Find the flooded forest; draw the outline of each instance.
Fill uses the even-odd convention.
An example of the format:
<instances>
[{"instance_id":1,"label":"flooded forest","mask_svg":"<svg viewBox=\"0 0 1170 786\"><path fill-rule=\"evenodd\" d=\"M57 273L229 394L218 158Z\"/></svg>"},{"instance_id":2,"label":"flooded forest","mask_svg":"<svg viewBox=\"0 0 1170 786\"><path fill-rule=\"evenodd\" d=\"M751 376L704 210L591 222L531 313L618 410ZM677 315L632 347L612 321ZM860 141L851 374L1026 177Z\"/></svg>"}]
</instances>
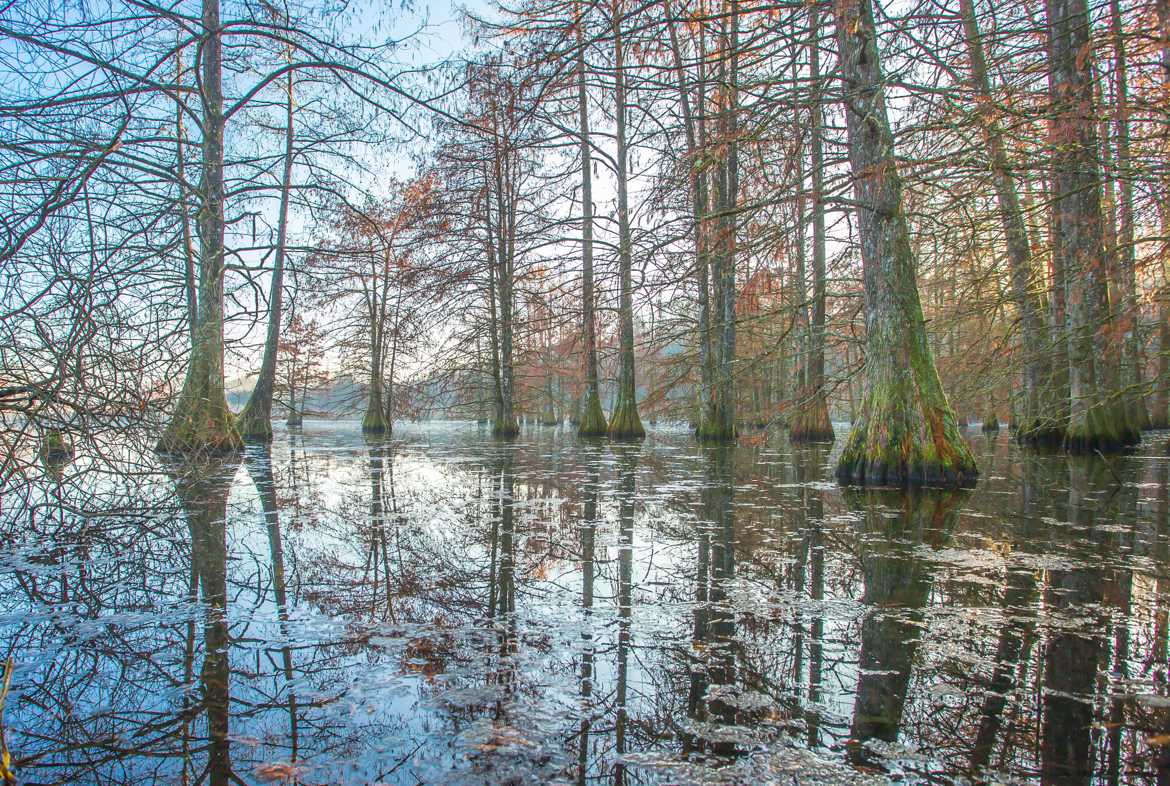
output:
<instances>
[{"instance_id":1,"label":"flooded forest","mask_svg":"<svg viewBox=\"0 0 1170 786\"><path fill-rule=\"evenodd\" d=\"M1021 784L1170 785L1170 0L403 0L11 0L0 5L0 786L519 784Z\"/></svg>"}]
</instances>

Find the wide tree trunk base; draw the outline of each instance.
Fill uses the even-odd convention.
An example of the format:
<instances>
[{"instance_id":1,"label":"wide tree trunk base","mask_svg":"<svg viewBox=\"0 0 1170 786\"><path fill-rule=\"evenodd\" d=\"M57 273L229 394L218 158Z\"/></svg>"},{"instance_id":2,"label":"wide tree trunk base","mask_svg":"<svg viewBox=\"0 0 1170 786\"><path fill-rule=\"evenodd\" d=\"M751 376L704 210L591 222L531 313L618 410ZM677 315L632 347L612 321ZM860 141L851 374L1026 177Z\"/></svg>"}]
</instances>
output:
<instances>
[{"instance_id":1,"label":"wide tree trunk base","mask_svg":"<svg viewBox=\"0 0 1170 786\"><path fill-rule=\"evenodd\" d=\"M271 442L273 438L270 412L262 412L260 406L254 406L250 396L248 403L236 418L235 423L238 432L245 441L256 442Z\"/></svg>"},{"instance_id":2,"label":"wide tree trunk base","mask_svg":"<svg viewBox=\"0 0 1170 786\"><path fill-rule=\"evenodd\" d=\"M619 440L626 440L641 439L645 437L645 430L638 415L636 405L633 401L619 401L612 415L607 432L610 439Z\"/></svg>"},{"instance_id":3,"label":"wide tree trunk base","mask_svg":"<svg viewBox=\"0 0 1170 786\"><path fill-rule=\"evenodd\" d=\"M815 396L812 401L798 410L790 422L789 437L790 442L799 444L808 443L831 443L835 441L835 434L826 403L823 396Z\"/></svg>"},{"instance_id":4,"label":"wide tree trunk base","mask_svg":"<svg viewBox=\"0 0 1170 786\"><path fill-rule=\"evenodd\" d=\"M1142 429L1138 421L1138 413L1123 399L1114 399L1107 403L1104 409L1104 417L1113 423L1119 438L1125 446L1135 446L1140 444Z\"/></svg>"},{"instance_id":5,"label":"wide tree trunk base","mask_svg":"<svg viewBox=\"0 0 1170 786\"><path fill-rule=\"evenodd\" d=\"M973 457L954 423L954 416L947 411L932 408L923 413L905 411L910 403L876 402L869 400L860 421L854 428L839 460L836 472L837 479L845 485L906 487L911 486L962 487L974 485L978 477L978 470Z\"/></svg>"},{"instance_id":6,"label":"wide tree trunk base","mask_svg":"<svg viewBox=\"0 0 1170 786\"><path fill-rule=\"evenodd\" d=\"M596 396L591 396L587 402L578 425L578 436L589 438L603 437L607 434L608 425L599 400Z\"/></svg>"},{"instance_id":7,"label":"wide tree trunk base","mask_svg":"<svg viewBox=\"0 0 1170 786\"><path fill-rule=\"evenodd\" d=\"M203 399L192 404L189 399L181 398L173 415L156 447L156 451L163 454L217 456L233 454L243 449L244 443L235 426L233 417L225 402L221 405L214 405Z\"/></svg>"},{"instance_id":8,"label":"wide tree trunk base","mask_svg":"<svg viewBox=\"0 0 1170 786\"><path fill-rule=\"evenodd\" d=\"M364 434L384 434L390 431L390 426L385 419L382 408L379 406L369 408L362 420L361 429Z\"/></svg>"},{"instance_id":9,"label":"wide tree trunk base","mask_svg":"<svg viewBox=\"0 0 1170 786\"><path fill-rule=\"evenodd\" d=\"M519 422L514 418L508 420L497 420L492 422L492 436L498 439L511 439L517 437L520 432Z\"/></svg>"},{"instance_id":10,"label":"wide tree trunk base","mask_svg":"<svg viewBox=\"0 0 1170 786\"><path fill-rule=\"evenodd\" d=\"M696 440L701 443L708 444L727 443L734 442L737 437L735 424L722 422L718 417L703 417L695 431Z\"/></svg>"},{"instance_id":11,"label":"wide tree trunk base","mask_svg":"<svg viewBox=\"0 0 1170 786\"><path fill-rule=\"evenodd\" d=\"M1076 454L1107 453L1119 453L1140 442L1140 433L1135 434L1132 428L1126 421L1124 411L1119 408L1094 407L1070 424L1065 434L1064 447L1067 452Z\"/></svg>"},{"instance_id":12,"label":"wide tree trunk base","mask_svg":"<svg viewBox=\"0 0 1170 786\"><path fill-rule=\"evenodd\" d=\"M1033 418L1026 419L1018 425L1016 439L1019 444L1038 449L1058 449L1063 445L1065 437L1065 428L1056 422L1044 419Z\"/></svg>"}]
</instances>

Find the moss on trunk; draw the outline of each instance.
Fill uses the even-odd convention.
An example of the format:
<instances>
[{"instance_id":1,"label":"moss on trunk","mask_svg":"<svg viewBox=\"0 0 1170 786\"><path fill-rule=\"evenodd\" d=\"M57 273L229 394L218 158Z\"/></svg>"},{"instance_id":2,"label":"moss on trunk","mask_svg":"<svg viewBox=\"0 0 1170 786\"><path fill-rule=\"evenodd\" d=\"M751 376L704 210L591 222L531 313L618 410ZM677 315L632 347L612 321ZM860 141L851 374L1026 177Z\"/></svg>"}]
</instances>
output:
<instances>
[{"instance_id":1,"label":"moss on trunk","mask_svg":"<svg viewBox=\"0 0 1170 786\"><path fill-rule=\"evenodd\" d=\"M989 412L984 417L982 424L982 431L986 433L997 432L1000 430L1000 424L996 412Z\"/></svg>"},{"instance_id":2,"label":"moss on trunk","mask_svg":"<svg viewBox=\"0 0 1170 786\"><path fill-rule=\"evenodd\" d=\"M204 364L193 360L187 381L157 447L159 453L176 454L226 455L242 450L243 441L236 428L223 391L221 371L217 384L201 369Z\"/></svg>"},{"instance_id":3,"label":"moss on trunk","mask_svg":"<svg viewBox=\"0 0 1170 786\"><path fill-rule=\"evenodd\" d=\"M60 429L53 428L45 431L42 437L39 448L39 456L44 465L53 470L60 470L72 460L75 454L73 446Z\"/></svg>"},{"instance_id":4,"label":"moss on trunk","mask_svg":"<svg viewBox=\"0 0 1170 786\"><path fill-rule=\"evenodd\" d=\"M371 385L371 391L365 414L362 420L362 432L366 434L384 434L390 431L390 427L385 418L380 381Z\"/></svg>"},{"instance_id":5,"label":"moss on trunk","mask_svg":"<svg viewBox=\"0 0 1170 786\"><path fill-rule=\"evenodd\" d=\"M1093 114L1095 73L1088 6L1085 0L1051 0L1048 7L1049 85L1052 107L1051 199L1054 231L1059 239L1052 259L1064 269L1065 319L1069 373L1069 417L1064 443L1068 452L1114 452L1140 441L1140 432L1128 420L1119 378L1120 338L1125 332L1117 324L1109 293L1113 254L1106 252L1103 230L1106 226L1101 200L1102 184L1099 139Z\"/></svg>"},{"instance_id":6,"label":"moss on trunk","mask_svg":"<svg viewBox=\"0 0 1170 786\"><path fill-rule=\"evenodd\" d=\"M266 407L262 399L253 394L247 404L236 419L236 427L242 438L247 441L266 442L272 442L273 434L271 423L271 401L269 397Z\"/></svg>"},{"instance_id":7,"label":"moss on trunk","mask_svg":"<svg viewBox=\"0 0 1170 786\"><path fill-rule=\"evenodd\" d=\"M805 398L790 421L789 440L795 443L832 443L835 439L835 435L822 389L818 389Z\"/></svg>"},{"instance_id":8,"label":"moss on trunk","mask_svg":"<svg viewBox=\"0 0 1170 786\"><path fill-rule=\"evenodd\" d=\"M1140 441L1140 432L1135 435L1135 430L1127 421L1124 408L1120 403L1114 404L1107 404L1091 407L1075 414L1064 434L1064 447L1066 451L1077 454L1108 453L1116 453Z\"/></svg>"},{"instance_id":9,"label":"moss on trunk","mask_svg":"<svg viewBox=\"0 0 1170 786\"><path fill-rule=\"evenodd\" d=\"M623 36L623 16L619 13L612 18L614 66L614 95L616 110L615 132L617 171L616 176L617 198L619 278L619 350L620 364L617 401L609 423L608 434L611 439L640 439L646 435L637 411L632 293L632 239L628 201L628 156L626 136L626 118L627 112Z\"/></svg>"},{"instance_id":10,"label":"moss on trunk","mask_svg":"<svg viewBox=\"0 0 1170 786\"><path fill-rule=\"evenodd\" d=\"M641 439L645 437L645 430L642 424L632 397L621 396L611 417L608 431L608 435L611 439L620 440Z\"/></svg>"},{"instance_id":11,"label":"moss on trunk","mask_svg":"<svg viewBox=\"0 0 1170 786\"><path fill-rule=\"evenodd\" d=\"M199 190L201 204L198 213L200 244L198 323L194 327L192 345L184 385L171 417L157 445L157 451L168 454L217 455L234 453L242 448L243 443L226 402L223 367L223 286L225 265L223 153L225 121L221 77L222 50L219 3L215 0L203 0L202 25L207 36L202 55L203 94L202 101L203 136L201 180Z\"/></svg>"},{"instance_id":12,"label":"moss on trunk","mask_svg":"<svg viewBox=\"0 0 1170 786\"><path fill-rule=\"evenodd\" d=\"M584 408L578 426L578 436L588 438L600 437L607 435L608 425L595 388L586 397Z\"/></svg>"},{"instance_id":13,"label":"moss on trunk","mask_svg":"<svg viewBox=\"0 0 1170 786\"><path fill-rule=\"evenodd\" d=\"M704 417L699 424L695 431L696 440L703 443L731 442L735 440L737 435L734 423L727 422L716 415L715 417Z\"/></svg>"},{"instance_id":14,"label":"moss on trunk","mask_svg":"<svg viewBox=\"0 0 1170 786\"><path fill-rule=\"evenodd\" d=\"M974 458L960 434L955 417L941 385L927 338L916 278L916 262L902 205L902 188L884 101L883 83L870 0L842 0L834 5L841 77L844 84L850 160L854 181L863 267L867 334L866 371L867 387L862 407L838 464L837 477L841 482L866 485L914 485L957 486L971 484L978 474Z\"/></svg>"},{"instance_id":15,"label":"moss on trunk","mask_svg":"<svg viewBox=\"0 0 1170 786\"><path fill-rule=\"evenodd\" d=\"M886 486L964 486L974 484L978 474L974 459L959 432L953 413L946 407L920 410L912 397L871 390L863 406L862 415L851 433L838 463L837 476L840 481L851 484Z\"/></svg>"},{"instance_id":16,"label":"moss on trunk","mask_svg":"<svg viewBox=\"0 0 1170 786\"><path fill-rule=\"evenodd\" d=\"M1021 444L1040 449L1053 449L1061 447L1064 441L1067 422L1067 406L1062 406L1051 398L1059 388L1050 382L1050 386L1040 396L1041 405L1035 408L1032 413L1026 413L1018 424L1016 438ZM1055 418L1052 413L1056 413Z\"/></svg>"},{"instance_id":17,"label":"moss on trunk","mask_svg":"<svg viewBox=\"0 0 1170 786\"><path fill-rule=\"evenodd\" d=\"M510 439L516 437L520 432L519 424L515 417L494 420L492 424L492 435L497 438L504 439Z\"/></svg>"}]
</instances>

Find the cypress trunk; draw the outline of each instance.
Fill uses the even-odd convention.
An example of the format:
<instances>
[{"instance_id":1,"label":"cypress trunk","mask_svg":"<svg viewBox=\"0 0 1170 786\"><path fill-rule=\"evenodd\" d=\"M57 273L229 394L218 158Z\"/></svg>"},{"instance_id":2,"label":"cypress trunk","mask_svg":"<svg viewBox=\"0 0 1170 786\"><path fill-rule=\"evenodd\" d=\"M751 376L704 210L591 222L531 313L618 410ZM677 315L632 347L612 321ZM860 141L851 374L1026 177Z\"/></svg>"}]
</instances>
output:
<instances>
[{"instance_id":1,"label":"cypress trunk","mask_svg":"<svg viewBox=\"0 0 1170 786\"><path fill-rule=\"evenodd\" d=\"M730 13L722 15L720 36L719 79L721 96L717 120L719 156L713 173L716 216L712 223L715 235L711 242L711 266L715 324L710 339L713 391L713 406L709 407L700 421L697 436L700 441L716 442L733 441L736 437L736 394L733 375L736 343L736 244L738 193L738 149L736 107L737 103L738 7L736 0L730 0Z\"/></svg>"},{"instance_id":2,"label":"cypress trunk","mask_svg":"<svg viewBox=\"0 0 1170 786\"><path fill-rule=\"evenodd\" d=\"M927 340L907 222L902 210L902 192L884 100L872 10L869 0L836 0L835 17L848 130L849 154L854 181L863 267L867 332L866 387L862 407L837 466L837 476L843 482L870 485L960 485L972 483L979 474L973 457L958 430L954 414L944 393Z\"/></svg>"},{"instance_id":3,"label":"cypress trunk","mask_svg":"<svg viewBox=\"0 0 1170 786\"><path fill-rule=\"evenodd\" d=\"M819 8L813 3L810 10L809 66L813 92L810 122L810 140L812 195L813 254L811 317L806 387L801 396L800 404L790 423L790 440L794 442L833 442L835 435L829 414L825 392L825 372L824 368L826 303L826 229L825 222L823 140L824 124L819 56Z\"/></svg>"},{"instance_id":4,"label":"cypress trunk","mask_svg":"<svg viewBox=\"0 0 1170 786\"><path fill-rule=\"evenodd\" d=\"M488 269L489 340L491 352L492 396L492 410L491 419L494 431L496 424L501 422L503 414L503 392L501 376L500 335L496 288L496 256L493 244L489 241L487 245ZM489 204L487 214L491 213Z\"/></svg>"},{"instance_id":5,"label":"cypress trunk","mask_svg":"<svg viewBox=\"0 0 1170 786\"><path fill-rule=\"evenodd\" d=\"M1053 254L1061 258L1064 278L1069 377L1070 414L1064 445L1071 452L1116 451L1140 438L1128 428L1119 396L1107 367L1113 345L1108 292L1108 272L1104 244L1099 149L1093 109L1093 63L1089 40L1090 22L1086 0L1049 0L1047 6L1050 65L1049 84L1053 113L1051 125L1052 161L1052 203L1054 231L1059 240Z\"/></svg>"},{"instance_id":6,"label":"cypress trunk","mask_svg":"<svg viewBox=\"0 0 1170 786\"><path fill-rule=\"evenodd\" d=\"M595 303L593 272L593 232L592 163L588 111L585 50L584 17L578 4L576 34L577 39L578 107L580 130L580 149L582 173L582 311L583 318L585 394L577 423L579 437L597 437L606 435L607 423L600 402L598 365L596 344Z\"/></svg>"},{"instance_id":7,"label":"cypress trunk","mask_svg":"<svg viewBox=\"0 0 1170 786\"><path fill-rule=\"evenodd\" d=\"M979 122L987 145L988 162L996 192L999 216L1003 227L1009 261L1012 292L1020 322L1020 347L1023 369L1022 411L1019 417L1017 437L1020 441L1033 444L1058 445L1063 437L1063 421L1053 417L1060 409L1053 406L1054 394L1048 353L1045 348L1044 305L1035 289L1036 273L1026 226L993 103L981 36L975 15L974 0L961 0L960 5Z\"/></svg>"},{"instance_id":8,"label":"cypress trunk","mask_svg":"<svg viewBox=\"0 0 1170 786\"><path fill-rule=\"evenodd\" d=\"M495 396L495 410L492 422L492 432L495 437L509 439L517 435L520 429L515 412L513 354L513 248L515 213L515 202L508 197L504 176L505 156L512 152L503 146L499 121L493 117L493 149L494 153L485 214L487 218L489 291ZM493 212L491 197L494 193L495 208Z\"/></svg>"},{"instance_id":9,"label":"cypress trunk","mask_svg":"<svg viewBox=\"0 0 1170 786\"><path fill-rule=\"evenodd\" d=\"M1150 420L1145 398L1143 383L1141 341L1139 327L1139 308L1137 295L1133 176L1130 144L1127 65L1122 14L1119 0L1111 0L1111 32L1113 40L1116 93L1115 114L1116 165L1119 187L1117 250L1118 254L1119 294L1118 314L1120 319L1122 348L1120 370L1123 402L1128 422L1140 430L1150 429Z\"/></svg>"},{"instance_id":10,"label":"cypress trunk","mask_svg":"<svg viewBox=\"0 0 1170 786\"><path fill-rule=\"evenodd\" d=\"M1155 380L1151 411L1151 427L1157 429L1170 428L1170 365L1170 285L1164 284L1159 290L1158 303L1158 350ZM1169 277L1164 270L1163 275Z\"/></svg>"},{"instance_id":11,"label":"cypress trunk","mask_svg":"<svg viewBox=\"0 0 1170 786\"><path fill-rule=\"evenodd\" d=\"M199 315L183 389L158 445L160 452L222 454L238 451L243 445L226 402L223 355L223 289L225 262L224 233L224 190L223 153L225 119L223 109L222 76L222 48L219 0L203 0L202 23L204 39L202 65L203 157L200 190L202 204L198 214L200 244L199 287Z\"/></svg>"},{"instance_id":12,"label":"cypress trunk","mask_svg":"<svg viewBox=\"0 0 1170 786\"><path fill-rule=\"evenodd\" d=\"M513 324L512 266L506 258L500 260L498 267L498 283L500 319L500 396L498 416L493 425L493 434L498 437L509 438L516 436L520 431L514 408Z\"/></svg>"},{"instance_id":13,"label":"cypress trunk","mask_svg":"<svg viewBox=\"0 0 1170 786\"><path fill-rule=\"evenodd\" d=\"M237 419L237 427L242 437L266 442L272 440L271 414L277 364L282 308L284 270L287 241L287 232L293 158L294 109L293 96L293 71L287 76L286 133L274 266L270 284L268 326L262 362L256 383L247 403Z\"/></svg>"},{"instance_id":14,"label":"cypress trunk","mask_svg":"<svg viewBox=\"0 0 1170 786\"><path fill-rule=\"evenodd\" d=\"M1161 255L1163 282L1158 294L1158 353L1151 421L1152 428L1170 427L1170 333L1170 239L1170 206L1170 178L1163 177L1162 199L1159 204L1163 242ZM1170 0L1157 0L1156 5L1160 36L1162 83L1164 88L1170 89ZM1170 138L1170 126L1166 126L1164 133Z\"/></svg>"},{"instance_id":15,"label":"cypress trunk","mask_svg":"<svg viewBox=\"0 0 1170 786\"><path fill-rule=\"evenodd\" d=\"M615 439L640 439L646 435L637 411L633 324L632 289L632 245L628 203L628 157L626 131L626 115L627 111L622 33L622 15L615 4L613 21L615 68L615 81L618 220L619 224L620 312L619 343L620 365L617 398L608 429L609 437Z\"/></svg>"},{"instance_id":16,"label":"cypress trunk","mask_svg":"<svg viewBox=\"0 0 1170 786\"><path fill-rule=\"evenodd\" d=\"M687 170L689 174L695 253L695 267L694 271L698 311L697 318L699 381L694 428L698 436L715 418L714 370L711 337L710 266L709 241L712 231L708 223L709 215L708 177L700 161L700 150L706 147L704 64L706 60L702 30L698 32L700 57L698 63L699 75L697 87L697 117L692 107L677 30L668 0L664 0L664 8L674 63L687 146Z\"/></svg>"},{"instance_id":17,"label":"cypress trunk","mask_svg":"<svg viewBox=\"0 0 1170 786\"><path fill-rule=\"evenodd\" d=\"M375 346L371 352L371 365L367 408L362 420L362 432L369 434L382 434L387 430L384 415L383 384L380 355Z\"/></svg>"}]
</instances>

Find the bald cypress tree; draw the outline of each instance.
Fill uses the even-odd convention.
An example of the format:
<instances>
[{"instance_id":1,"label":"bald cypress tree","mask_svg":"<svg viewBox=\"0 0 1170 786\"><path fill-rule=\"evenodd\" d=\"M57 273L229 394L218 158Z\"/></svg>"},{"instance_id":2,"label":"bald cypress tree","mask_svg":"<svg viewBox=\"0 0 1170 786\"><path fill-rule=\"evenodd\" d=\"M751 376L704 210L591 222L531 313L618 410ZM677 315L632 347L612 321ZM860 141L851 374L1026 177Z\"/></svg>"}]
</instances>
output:
<instances>
[{"instance_id":1,"label":"bald cypress tree","mask_svg":"<svg viewBox=\"0 0 1170 786\"><path fill-rule=\"evenodd\" d=\"M1046 346L1045 307L1036 289L1036 272L1024 216L992 98L982 38L975 13L974 0L961 0L960 5L978 121L986 142L988 162L996 192L998 212L1005 236L1012 293L1020 323L1020 350L1023 356L1023 386L1020 402L1022 406L1017 435L1021 443L1059 445L1064 433L1063 402L1056 401L1057 392L1053 385L1051 362Z\"/></svg>"},{"instance_id":2,"label":"bald cypress tree","mask_svg":"<svg viewBox=\"0 0 1170 786\"><path fill-rule=\"evenodd\" d=\"M200 92L203 124L202 169L199 191L202 206L198 213L199 269L198 318L183 388L171 418L158 444L159 451L174 453L229 453L239 450L243 444L226 401L224 378L224 319L223 298L225 265L224 172L224 141L225 119L222 83L222 40L219 0L203 0L202 25L205 36L202 55L202 84Z\"/></svg>"},{"instance_id":3,"label":"bald cypress tree","mask_svg":"<svg viewBox=\"0 0 1170 786\"><path fill-rule=\"evenodd\" d=\"M282 181L278 218L274 265L270 284L268 324L262 362L256 383L247 403L237 419L237 426L243 438L264 441L272 441L271 415L281 326L289 208L294 148L294 74L290 70L286 77L286 101L285 138Z\"/></svg>"},{"instance_id":4,"label":"bald cypress tree","mask_svg":"<svg viewBox=\"0 0 1170 786\"><path fill-rule=\"evenodd\" d=\"M902 204L902 183L895 163L894 142L888 121L870 0L839 0L834 7L847 124L849 155L853 175L863 267L867 332L866 389L863 404L838 464L837 477L844 482L871 485L963 485L974 481L978 473L972 454L959 433L955 417L941 385L927 338L916 278L916 265Z\"/></svg>"},{"instance_id":5,"label":"bald cypress tree","mask_svg":"<svg viewBox=\"0 0 1170 786\"><path fill-rule=\"evenodd\" d=\"M578 434L583 437L601 437L607 433L607 424L600 401L594 293L593 250L592 156L589 124L584 25L585 17L579 1L576 12L577 69L578 91L578 113L580 137L582 206L582 309L584 350L583 354L585 383L586 387Z\"/></svg>"},{"instance_id":6,"label":"bald cypress tree","mask_svg":"<svg viewBox=\"0 0 1170 786\"><path fill-rule=\"evenodd\" d=\"M619 355L620 361L617 398L608 428L609 437L616 439L640 439L646 435L637 410L632 292L632 240L628 202L628 156L626 120L628 109L622 28L623 22L622 0L615 0L612 7L613 19L614 80L616 128L617 199L618 203L620 290L619 317Z\"/></svg>"},{"instance_id":7,"label":"bald cypress tree","mask_svg":"<svg viewBox=\"0 0 1170 786\"><path fill-rule=\"evenodd\" d=\"M813 258L811 312L809 322L809 353L806 370L806 385L790 428L790 439L795 442L833 442L835 436L828 409L825 388L826 284L826 231L824 189L824 119L820 62L820 12L814 3L809 10L810 41L808 45L810 77L813 90L810 109L810 147L812 191Z\"/></svg>"},{"instance_id":8,"label":"bald cypress tree","mask_svg":"<svg viewBox=\"0 0 1170 786\"><path fill-rule=\"evenodd\" d=\"M1064 445L1071 452L1115 451L1139 440L1141 435L1128 422L1116 378L1109 369L1109 359L1115 349L1108 288L1108 261L1104 244L1100 157L1093 102L1094 66L1090 42L1090 19L1086 0L1048 0L1047 23L1049 54L1049 88L1051 104L1052 225L1059 242L1054 249L1065 272L1065 325L1068 344L1070 410Z\"/></svg>"}]
</instances>

